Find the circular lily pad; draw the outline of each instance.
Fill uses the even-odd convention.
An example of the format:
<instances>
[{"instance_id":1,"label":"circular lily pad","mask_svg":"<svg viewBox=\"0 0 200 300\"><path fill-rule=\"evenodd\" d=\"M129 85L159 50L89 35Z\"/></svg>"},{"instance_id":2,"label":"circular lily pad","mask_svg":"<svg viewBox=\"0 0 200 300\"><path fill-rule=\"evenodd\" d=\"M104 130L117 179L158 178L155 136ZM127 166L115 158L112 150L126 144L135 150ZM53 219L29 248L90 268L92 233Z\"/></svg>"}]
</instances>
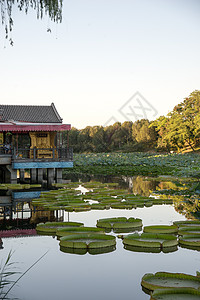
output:
<instances>
[{"instance_id":1,"label":"circular lily pad","mask_svg":"<svg viewBox=\"0 0 200 300\"><path fill-rule=\"evenodd\" d=\"M195 276L181 273L156 272L158 273L153 274L149 273L144 275L141 282L142 287L149 291L149 292L153 291L157 289L171 288L175 289L176 288L183 288L181 287L199 289L200 287L200 277Z\"/></svg>"},{"instance_id":2,"label":"circular lily pad","mask_svg":"<svg viewBox=\"0 0 200 300\"><path fill-rule=\"evenodd\" d=\"M200 234L190 235L186 234L188 235L184 235L181 237L179 237L179 245L186 247L184 248L189 248L189 250L191 246L192 248L190 249L195 249L200 250Z\"/></svg>"},{"instance_id":3,"label":"circular lily pad","mask_svg":"<svg viewBox=\"0 0 200 300\"><path fill-rule=\"evenodd\" d=\"M112 230L112 228L115 232L117 230L119 233L119 230L129 229L133 229L140 228L142 225L142 220L140 219L136 219L132 217L128 219L125 217L118 217L114 218L98 219L96 227L104 228L108 230Z\"/></svg>"},{"instance_id":4,"label":"circular lily pad","mask_svg":"<svg viewBox=\"0 0 200 300\"><path fill-rule=\"evenodd\" d=\"M116 245L116 239L115 237L111 235L90 233L85 233L83 234L78 234L65 236L60 238L60 247L65 248L87 249L93 249L98 248L111 247Z\"/></svg>"},{"instance_id":5,"label":"circular lily pad","mask_svg":"<svg viewBox=\"0 0 200 300\"><path fill-rule=\"evenodd\" d=\"M143 230L146 233L155 233L166 234L164 233L169 234L177 234L178 232L178 227L175 225L155 225L151 226L145 226Z\"/></svg>"},{"instance_id":6,"label":"circular lily pad","mask_svg":"<svg viewBox=\"0 0 200 300\"><path fill-rule=\"evenodd\" d=\"M192 288L186 288L182 287L184 288L175 288L177 289L172 288L162 289L158 289L153 292L151 296L151 300L172 300L170 299L179 300L195 300L200 299L200 291Z\"/></svg>"},{"instance_id":7,"label":"circular lily pad","mask_svg":"<svg viewBox=\"0 0 200 300\"><path fill-rule=\"evenodd\" d=\"M83 255L87 253L91 254L92 255L102 254L107 253L113 252L116 248L115 246L99 248L84 249L82 248L72 248L62 247L61 245L60 250L61 251L65 253L67 253Z\"/></svg>"},{"instance_id":8,"label":"circular lily pad","mask_svg":"<svg viewBox=\"0 0 200 300\"><path fill-rule=\"evenodd\" d=\"M37 233L42 234L56 234L57 229L63 227L77 227L82 226L85 224L78 222L47 222L45 223L39 223L36 227L36 229Z\"/></svg>"},{"instance_id":9,"label":"circular lily pad","mask_svg":"<svg viewBox=\"0 0 200 300\"><path fill-rule=\"evenodd\" d=\"M189 226L185 227L180 227L178 231L178 235L182 235L180 236L187 235L199 235L200 237L200 226Z\"/></svg>"},{"instance_id":10,"label":"circular lily pad","mask_svg":"<svg viewBox=\"0 0 200 300\"><path fill-rule=\"evenodd\" d=\"M180 229L180 227L193 226L200 226L200 221L198 220L186 220L182 221L174 221L173 224L179 227Z\"/></svg>"},{"instance_id":11,"label":"circular lily pad","mask_svg":"<svg viewBox=\"0 0 200 300\"><path fill-rule=\"evenodd\" d=\"M100 234L105 233L104 229L100 228L92 227L66 227L62 228L59 228L56 232L57 237L60 238L60 237L74 234L90 233L98 233Z\"/></svg>"},{"instance_id":12,"label":"circular lily pad","mask_svg":"<svg viewBox=\"0 0 200 300\"><path fill-rule=\"evenodd\" d=\"M169 247L173 247L178 245L178 242L176 237L172 235L166 234L159 234L143 233L140 235L136 233L135 234L127 235L123 240L123 244L126 245L144 248L157 248L162 250L164 248Z\"/></svg>"}]
</instances>

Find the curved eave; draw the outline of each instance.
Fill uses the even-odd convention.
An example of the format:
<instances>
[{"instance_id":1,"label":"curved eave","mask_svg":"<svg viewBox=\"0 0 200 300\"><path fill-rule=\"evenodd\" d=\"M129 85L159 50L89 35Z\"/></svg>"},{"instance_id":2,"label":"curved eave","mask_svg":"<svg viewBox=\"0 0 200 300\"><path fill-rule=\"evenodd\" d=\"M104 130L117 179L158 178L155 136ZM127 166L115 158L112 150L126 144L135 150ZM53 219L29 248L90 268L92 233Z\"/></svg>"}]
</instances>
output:
<instances>
[{"instance_id":1,"label":"curved eave","mask_svg":"<svg viewBox=\"0 0 200 300\"><path fill-rule=\"evenodd\" d=\"M12 124L14 125L8 124L10 125L4 124L0 124L0 132L23 132L46 131L67 131L71 129L71 125L69 124L49 125L42 124L38 125L20 125Z\"/></svg>"}]
</instances>

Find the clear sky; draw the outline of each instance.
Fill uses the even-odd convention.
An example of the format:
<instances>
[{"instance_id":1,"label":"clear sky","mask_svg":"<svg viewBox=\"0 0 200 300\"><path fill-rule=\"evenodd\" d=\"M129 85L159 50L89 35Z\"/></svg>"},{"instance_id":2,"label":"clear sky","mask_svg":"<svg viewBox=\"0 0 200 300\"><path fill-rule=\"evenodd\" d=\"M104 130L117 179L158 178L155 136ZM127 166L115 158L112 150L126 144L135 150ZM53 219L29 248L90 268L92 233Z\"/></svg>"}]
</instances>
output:
<instances>
[{"instance_id":1,"label":"clear sky","mask_svg":"<svg viewBox=\"0 0 200 300\"><path fill-rule=\"evenodd\" d=\"M50 105L53 101L64 122L80 129L86 126L103 125L116 121L135 120L146 116L150 119L154 119L161 115L165 115L193 91L200 88L200 0L63 0L63 20L61 24L54 24L45 17L41 20L37 20L36 13L29 11L28 15L14 11L13 48L4 38L3 27L0 31L0 62L1 104ZM46 32L50 26L51 33Z\"/></svg>"}]
</instances>

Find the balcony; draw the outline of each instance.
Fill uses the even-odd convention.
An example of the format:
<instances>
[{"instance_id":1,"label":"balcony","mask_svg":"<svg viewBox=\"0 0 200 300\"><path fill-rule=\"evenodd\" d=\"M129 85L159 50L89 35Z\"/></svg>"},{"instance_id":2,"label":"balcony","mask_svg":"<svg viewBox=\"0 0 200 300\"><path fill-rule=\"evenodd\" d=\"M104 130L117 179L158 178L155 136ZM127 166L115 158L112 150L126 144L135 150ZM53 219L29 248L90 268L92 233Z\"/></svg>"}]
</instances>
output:
<instances>
[{"instance_id":1,"label":"balcony","mask_svg":"<svg viewBox=\"0 0 200 300\"><path fill-rule=\"evenodd\" d=\"M12 161L20 161L24 160L31 161L73 161L73 152L72 148L55 147L53 148L39 148L17 149L14 147L11 151Z\"/></svg>"},{"instance_id":2,"label":"balcony","mask_svg":"<svg viewBox=\"0 0 200 300\"><path fill-rule=\"evenodd\" d=\"M20 169L49 168L64 168L73 167L73 152L72 148L55 147L51 148L18 148L14 147L8 150L4 146L0 146L0 165L12 165L12 169Z\"/></svg>"}]
</instances>

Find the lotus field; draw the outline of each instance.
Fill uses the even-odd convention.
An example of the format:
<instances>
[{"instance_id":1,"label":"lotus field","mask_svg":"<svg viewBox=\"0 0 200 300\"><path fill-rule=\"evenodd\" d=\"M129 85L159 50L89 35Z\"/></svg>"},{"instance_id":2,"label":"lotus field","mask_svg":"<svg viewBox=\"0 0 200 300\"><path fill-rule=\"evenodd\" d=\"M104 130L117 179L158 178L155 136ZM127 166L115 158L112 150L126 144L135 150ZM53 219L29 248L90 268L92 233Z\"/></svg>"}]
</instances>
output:
<instances>
[{"instance_id":1,"label":"lotus field","mask_svg":"<svg viewBox=\"0 0 200 300\"><path fill-rule=\"evenodd\" d=\"M149 175L153 176L162 175L168 175L184 177L186 176L199 177L200 173L200 156L198 153L182 154L173 153L171 154L159 154L135 152L136 153L115 153L83 154L74 154L74 166L73 171L69 169L65 170L65 174L73 172L74 173L83 173L105 175L128 175L130 176L138 174L143 175Z\"/></svg>"}]
</instances>

